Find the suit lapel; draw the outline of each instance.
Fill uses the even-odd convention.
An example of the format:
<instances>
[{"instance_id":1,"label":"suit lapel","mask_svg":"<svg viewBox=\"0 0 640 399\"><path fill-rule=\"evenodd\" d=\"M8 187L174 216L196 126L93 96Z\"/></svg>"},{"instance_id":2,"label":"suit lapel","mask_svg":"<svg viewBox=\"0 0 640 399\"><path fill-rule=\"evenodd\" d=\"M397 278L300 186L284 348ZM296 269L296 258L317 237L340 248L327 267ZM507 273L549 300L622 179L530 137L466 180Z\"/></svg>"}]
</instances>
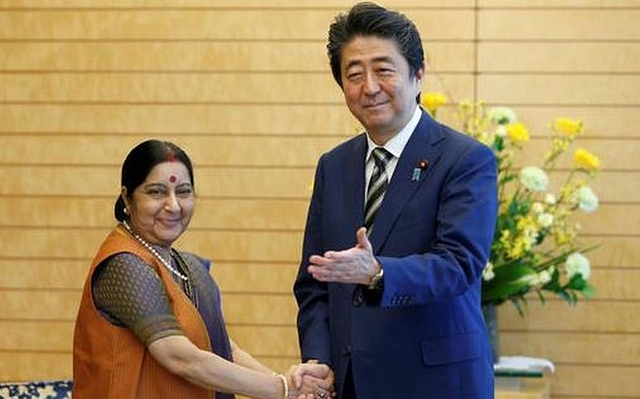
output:
<instances>
[{"instance_id":1,"label":"suit lapel","mask_svg":"<svg viewBox=\"0 0 640 399\"><path fill-rule=\"evenodd\" d=\"M352 216L348 223L351 228L349 233L355 238L355 233L358 228L362 226L364 215L365 166L367 147L366 134L362 134L354 143L351 153L346 159L343 159L344 164L342 168L345 174L345 178L341 179L345 185L343 188L343 193L350 193L354 194L345 196L345 200L348 201L346 208L354 211L346 213Z\"/></svg>"},{"instance_id":2,"label":"suit lapel","mask_svg":"<svg viewBox=\"0 0 640 399\"><path fill-rule=\"evenodd\" d=\"M424 111L421 119L403 151L399 159L381 206L377 214L370 240L375 254L378 252L386 240L393 225L401 213L404 207L417 189L424 184L428 184L428 177L438 165L438 161L441 155L439 143L445 139L439 124L430 117ZM415 171L416 167L420 172Z\"/></svg>"}]
</instances>

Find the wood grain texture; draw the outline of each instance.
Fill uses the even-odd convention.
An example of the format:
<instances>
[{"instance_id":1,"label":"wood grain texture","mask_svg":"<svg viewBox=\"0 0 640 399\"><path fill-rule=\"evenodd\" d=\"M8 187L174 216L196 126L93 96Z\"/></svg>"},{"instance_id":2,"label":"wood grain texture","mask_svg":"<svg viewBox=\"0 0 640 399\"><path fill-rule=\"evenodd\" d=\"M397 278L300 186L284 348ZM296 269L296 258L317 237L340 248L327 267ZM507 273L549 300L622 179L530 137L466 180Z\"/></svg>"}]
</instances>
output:
<instances>
[{"instance_id":1,"label":"wood grain texture","mask_svg":"<svg viewBox=\"0 0 640 399\"><path fill-rule=\"evenodd\" d=\"M335 15L349 7L349 2L342 7L334 9L312 8L185 8L161 8L151 7L129 8L90 8L84 9L72 8L55 10L31 8L14 10L10 8L0 13L0 39L41 40L249 40L289 41L294 40L310 40L323 41L329 24ZM464 8L454 9L445 8L423 9L406 10L421 32L421 36L430 40L472 39L474 34L474 10ZM299 21L304 21L304 30L300 25Z\"/></svg>"}]
</instances>

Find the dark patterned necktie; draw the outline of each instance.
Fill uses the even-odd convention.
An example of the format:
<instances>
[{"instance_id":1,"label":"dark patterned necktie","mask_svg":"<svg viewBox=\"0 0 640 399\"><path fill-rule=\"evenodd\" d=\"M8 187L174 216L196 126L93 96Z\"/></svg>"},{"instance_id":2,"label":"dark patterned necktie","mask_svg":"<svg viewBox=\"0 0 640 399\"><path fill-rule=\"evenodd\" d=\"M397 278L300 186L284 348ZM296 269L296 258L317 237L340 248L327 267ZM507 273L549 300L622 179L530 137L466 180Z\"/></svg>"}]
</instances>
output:
<instances>
[{"instance_id":1,"label":"dark patterned necktie","mask_svg":"<svg viewBox=\"0 0 640 399\"><path fill-rule=\"evenodd\" d=\"M375 164L374 169L369 182L365 207L364 225L367 229L368 234L370 234L376 214L381 204L388 185L388 176L386 172L386 165L393 157L393 155L382 147L377 147L373 150L372 154Z\"/></svg>"}]
</instances>

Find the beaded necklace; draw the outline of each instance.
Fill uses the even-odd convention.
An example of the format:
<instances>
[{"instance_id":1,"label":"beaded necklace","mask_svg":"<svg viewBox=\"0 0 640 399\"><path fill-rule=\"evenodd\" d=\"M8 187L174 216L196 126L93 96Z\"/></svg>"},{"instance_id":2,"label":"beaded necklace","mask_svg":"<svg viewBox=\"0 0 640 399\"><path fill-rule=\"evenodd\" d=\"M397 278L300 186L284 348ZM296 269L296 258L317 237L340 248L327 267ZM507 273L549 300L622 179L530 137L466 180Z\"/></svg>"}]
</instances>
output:
<instances>
[{"instance_id":1,"label":"beaded necklace","mask_svg":"<svg viewBox=\"0 0 640 399\"><path fill-rule=\"evenodd\" d=\"M188 277L180 272L175 268L156 251L155 248L134 231L133 230L126 221L122 221L121 223L130 234L144 247L151 253L171 272L182 280L186 282L188 281Z\"/></svg>"}]
</instances>

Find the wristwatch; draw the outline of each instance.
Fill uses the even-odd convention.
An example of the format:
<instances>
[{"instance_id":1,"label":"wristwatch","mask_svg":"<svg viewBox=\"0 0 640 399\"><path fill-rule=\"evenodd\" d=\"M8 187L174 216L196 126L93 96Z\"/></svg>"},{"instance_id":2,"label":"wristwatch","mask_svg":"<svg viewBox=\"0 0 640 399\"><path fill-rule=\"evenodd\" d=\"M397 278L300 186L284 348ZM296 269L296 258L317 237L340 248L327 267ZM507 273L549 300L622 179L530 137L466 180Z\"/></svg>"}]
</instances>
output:
<instances>
[{"instance_id":1,"label":"wristwatch","mask_svg":"<svg viewBox=\"0 0 640 399\"><path fill-rule=\"evenodd\" d=\"M369 283L368 288L370 290L376 291L380 292L383 291L384 285L384 270L381 266L380 269L378 273L372 277Z\"/></svg>"}]
</instances>

